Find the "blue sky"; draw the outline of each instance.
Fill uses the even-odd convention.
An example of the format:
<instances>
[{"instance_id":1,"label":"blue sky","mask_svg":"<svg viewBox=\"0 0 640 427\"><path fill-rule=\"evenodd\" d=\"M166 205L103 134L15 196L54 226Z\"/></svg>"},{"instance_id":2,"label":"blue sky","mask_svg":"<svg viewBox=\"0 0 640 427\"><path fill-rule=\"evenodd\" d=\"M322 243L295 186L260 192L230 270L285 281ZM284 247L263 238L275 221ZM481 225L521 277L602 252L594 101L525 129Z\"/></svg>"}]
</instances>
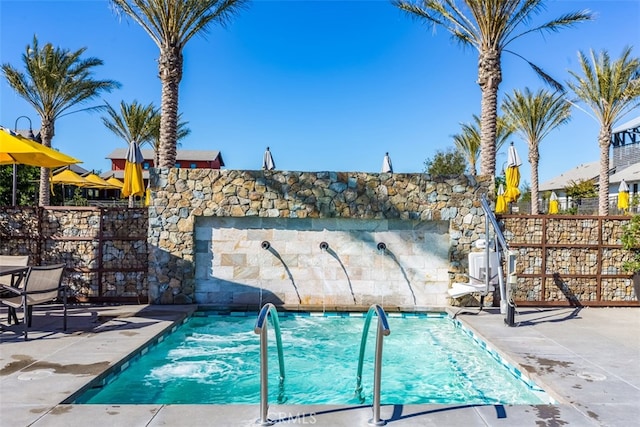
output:
<instances>
[{"instance_id":1,"label":"blue sky","mask_svg":"<svg viewBox=\"0 0 640 427\"><path fill-rule=\"evenodd\" d=\"M228 169L260 169L265 147L270 146L278 170L379 172L385 152L389 151L395 172L423 172L425 160L453 145L451 136L459 131L461 122L469 122L480 110L480 90L477 84L477 51L457 45L443 29L433 30L396 9L387 1L257 1L238 14L226 28L212 27L206 37L191 39L185 50L184 76L180 88L179 108L193 133L182 142L181 149L220 150ZM95 77L120 81L123 87L87 105L108 102L117 107L121 101L160 104L161 85L156 73L159 50L142 28L127 18L116 16L106 0L1 0L0 5L0 61L23 70L21 55L36 33L40 44L50 43L73 51L86 46L85 56L101 58L105 64L95 70ZM640 1L611 1L549 0L547 10L536 22L571 11L588 9L595 13L596 19L545 37L532 34L510 47L563 82L569 78L568 69L578 70L577 50L606 49L616 59L625 46L633 46L633 56L640 56ZM110 170L109 152L126 144L103 126L100 113L78 112L57 120L53 147L82 160L84 169ZM545 181L572 167L598 159L596 120L576 108L571 122L551 133L540 145L540 182ZM526 86L536 90L544 85L522 59L505 53L500 96ZM3 77L0 81L0 125L13 129L17 116L28 115L37 129L40 121L34 110L10 89ZM514 135L513 140L523 160L523 181L530 182L526 143ZM498 170L506 160L505 149L497 157ZM636 111L619 121L623 123L640 114ZM27 128L28 121L21 118L17 128Z\"/></svg>"}]
</instances>

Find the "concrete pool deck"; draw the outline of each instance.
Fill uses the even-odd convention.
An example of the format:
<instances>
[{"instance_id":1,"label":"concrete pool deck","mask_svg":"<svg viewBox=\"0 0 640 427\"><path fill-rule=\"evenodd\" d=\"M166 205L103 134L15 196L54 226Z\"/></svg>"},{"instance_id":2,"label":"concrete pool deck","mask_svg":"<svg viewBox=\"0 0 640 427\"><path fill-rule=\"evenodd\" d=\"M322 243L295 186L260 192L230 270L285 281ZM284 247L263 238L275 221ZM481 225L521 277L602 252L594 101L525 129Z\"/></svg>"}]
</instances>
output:
<instances>
[{"instance_id":1,"label":"concrete pool deck","mask_svg":"<svg viewBox=\"0 0 640 427\"><path fill-rule=\"evenodd\" d=\"M517 327L506 327L503 315L492 309L482 311L472 308L459 312L457 317L511 363L517 366L558 401L557 405L472 406L458 405L390 405L381 407L381 417L390 426L526 426L548 427L566 425L587 426L622 426L637 423L640 398L640 308L518 308ZM61 403L109 368L193 312L196 306L165 306L124 305L120 306L72 306L69 310L69 329L63 333L60 309L50 307L36 308L28 342L18 335L22 325L6 325L6 308L0 311L2 327L0 335L0 425L13 426L192 426L207 425L230 426L254 426L259 416L259 405L77 405ZM269 416L277 421L276 425L303 424L338 427L366 426L372 415L371 407L270 405ZM459 309L449 308L452 315Z\"/></svg>"}]
</instances>

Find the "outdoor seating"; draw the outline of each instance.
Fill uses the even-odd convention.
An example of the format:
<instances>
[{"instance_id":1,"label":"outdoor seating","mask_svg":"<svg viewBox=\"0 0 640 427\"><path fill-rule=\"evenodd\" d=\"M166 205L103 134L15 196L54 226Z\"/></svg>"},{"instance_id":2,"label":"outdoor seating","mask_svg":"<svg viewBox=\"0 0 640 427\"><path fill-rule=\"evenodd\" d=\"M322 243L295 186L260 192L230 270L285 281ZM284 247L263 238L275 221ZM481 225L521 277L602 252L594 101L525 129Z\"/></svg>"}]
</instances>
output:
<instances>
[{"instance_id":1,"label":"outdoor seating","mask_svg":"<svg viewBox=\"0 0 640 427\"><path fill-rule=\"evenodd\" d=\"M29 262L29 255L22 256L10 255L0 255L0 266L27 266ZM12 286L14 283L14 276L0 276L0 285Z\"/></svg>"},{"instance_id":2,"label":"outdoor seating","mask_svg":"<svg viewBox=\"0 0 640 427\"><path fill-rule=\"evenodd\" d=\"M18 288L4 285L2 289L10 291L13 296L1 298L0 303L9 307L10 312L12 312L16 321L15 310L22 307L24 315L23 321L24 327L24 339L27 340L28 330L32 323L32 314L33 306L50 302L55 300L62 296L63 308L63 328L66 332L67 324L66 316L67 312L66 304L67 300L66 291L66 286L62 284L62 280L65 264L57 264L46 266L35 266L29 267L22 287ZM9 318L9 325L11 322L11 318Z\"/></svg>"}]
</instances>

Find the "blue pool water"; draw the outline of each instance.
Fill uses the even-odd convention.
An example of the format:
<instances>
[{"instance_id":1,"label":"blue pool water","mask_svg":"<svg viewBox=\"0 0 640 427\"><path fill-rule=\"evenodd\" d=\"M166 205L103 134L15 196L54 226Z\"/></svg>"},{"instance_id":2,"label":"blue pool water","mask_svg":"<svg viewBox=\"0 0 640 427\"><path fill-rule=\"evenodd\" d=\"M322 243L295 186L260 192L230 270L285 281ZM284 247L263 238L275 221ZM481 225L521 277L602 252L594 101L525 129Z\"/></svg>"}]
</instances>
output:
<instances>
[{"instance_id":1,"label":"blue pool water","mask_svg":"<svg viewBox=\"0 0 640 427\"><path fill-rule=\"evenodd\" d=\"M114 404L258 404L260 400L259 336L254 333L256 314L237 316L210 315L199 313L151 348L142 356L133 360L120 373L81 396L75 403ZM389 320L391 334L384 339L381 397L381 404L534 404L549 403L550 399L543 391L524 378L457 321L442 313L424 315L390 315ZM282 336L285 371L284 388L279 388L277 351L271 321L269 327L269 401L291 404L363 404L355 393L359 348L365 318L363 314L287 314L279 317ZM373 365L377 318L374 317L370 328L362 379L364 404L372 403Z\"/></svg>"}]
</instances>

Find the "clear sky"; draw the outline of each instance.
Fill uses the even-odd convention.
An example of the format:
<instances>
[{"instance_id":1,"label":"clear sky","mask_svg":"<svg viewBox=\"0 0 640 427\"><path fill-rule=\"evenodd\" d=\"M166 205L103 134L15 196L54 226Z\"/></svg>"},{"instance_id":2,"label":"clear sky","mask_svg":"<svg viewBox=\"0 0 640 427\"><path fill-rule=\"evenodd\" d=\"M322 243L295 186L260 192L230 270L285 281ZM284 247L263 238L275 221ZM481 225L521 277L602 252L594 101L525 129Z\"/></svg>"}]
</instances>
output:
<instances>
[{"instance_id":1,"label":"clear sky","mask_svg":"<svg viewBox=\"0 0 640 427\"><path fill-rule=\"evenodd\" d=\"M380 172L385 151L390 153L395 172L423 172L425 160L453 145L452 136L480 110L480 90L477 84L477 51L457 45L443 29L432 30L383 0L359 1L256 1L240 12L226 28L212 27L208 35L190 40L184 52L184 74L180 88L179 109L192 132L179 149L220 150L227 169L260 169L265 148L269 145L278 170ZM24 70L21 56L36 34L41 45L48 43L74 51L86 46L85 56L103 59L104 65L95 69L95 78L118 80L123 86L86 106L108 102L118 108L120 101L160 104L161 85L157 75L158 48L140 26L129 19L116 16L107 0L0 0L0 61ZM510 47L561 81L569 79L568 69L578 70L577 50L606 49L615 60L626 46L633 46L633 56L640 56L640 0L607 1L549 0L546 12L534 22L585 8L595 13L596 19L545 37L533 33ZM108 156L113 149L127 146L101 124L101 113L78 112L58 119L52 147L82 160L84 169L110 170ZM597 121L576 108L571 122L553 132L541 143L540 183L574 166L598 160ZM526 87L536 90L544 85L524 61L511 54L504 54L501 95ZM37 130L40 123L36 112L10 89L3 76L0 82L0 124L13 129L18 116L29 116ZM513 140L523 161L523 181L530 182L526 143L514 135ZM497 156L498 171L506 160L506 149ZM636 110L616 124L623 123L640 114ZM19 119L18 129L28 128L28 120Z\"/></svg>"}]
</instances>

